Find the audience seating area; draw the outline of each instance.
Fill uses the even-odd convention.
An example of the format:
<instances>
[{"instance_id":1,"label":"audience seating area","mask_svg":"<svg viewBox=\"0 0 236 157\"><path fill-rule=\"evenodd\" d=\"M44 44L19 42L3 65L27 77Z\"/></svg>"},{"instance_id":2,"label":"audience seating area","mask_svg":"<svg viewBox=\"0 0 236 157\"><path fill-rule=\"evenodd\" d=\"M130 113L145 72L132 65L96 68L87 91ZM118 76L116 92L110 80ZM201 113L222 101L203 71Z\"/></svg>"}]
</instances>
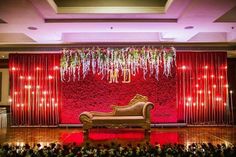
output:
<instances>
[{"instance_id":1,"label":"audience seating area","mask_svg":"<svg viewBox=\"0 0 236 157\"><path fill-rule=\"evenodd\" d=\"M162 146L158 144L152 145L147 142L146 144L136 144L138 145L127 144L127 146L121 146L120 144L114 143L108 144L110 145L104 144L92 145L88 143L81 146L75 144L75 143L64 145L52 143L48 146L41 146L40 144L36 144L33 146L29 146L27 143L23 146L10 145L8 144L0 145L0 157L198 157L196 156L205 157L236 157L236 149L235 145L230 145L220 144L214 145L210 143L207 144L205 143L198 144L194 143L188 146L180 144L167 144Z\"/></svg>"}]
</instances>

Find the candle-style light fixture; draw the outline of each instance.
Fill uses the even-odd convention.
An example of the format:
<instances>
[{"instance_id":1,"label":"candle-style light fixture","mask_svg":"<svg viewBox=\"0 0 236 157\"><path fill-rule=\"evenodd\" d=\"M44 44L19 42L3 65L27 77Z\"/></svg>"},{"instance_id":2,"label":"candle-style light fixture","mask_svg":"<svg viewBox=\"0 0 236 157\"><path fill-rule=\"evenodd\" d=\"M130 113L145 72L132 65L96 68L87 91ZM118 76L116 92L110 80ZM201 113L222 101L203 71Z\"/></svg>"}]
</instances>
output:
<instances>
[{"instance_id":1,"label":"candle-style light fixture","mask_svg":"<svg viewBox=\"0 0 236 157\"><path fill-rule=\"evenodd\" d=\"M227 79L227 53L212 53L205 52L200 53L192 52L178 52L177 57L177 86L178 118L184 122L188 124L195 124L199 125L206 124L229 124L229 119L233 118L228 116L233 114L233 109L229 110L229 107L234 105L228 103L228 87L229 87ZM232 92L230 92L230 99L232 96ZM232 103L232 99L230 102Z\"/></svg>"},{"instance_id":2,"label":"candle-style light fixture","mask_svg":"<svg viewBox=\"0 0 236 157\"><path fill-rule=\"evenodd\" d=\"M10 86L10 96L9 103L11 107L11 124L14 126L27 125L35 125L39 126L52 125L57 125L59 122L60 98L59 96L60 92L60 75L59 68L60 58L60 54L36 54L38 55L30 54L10 54L9 58L9 62Z\"/></svg>"}]
</instances>

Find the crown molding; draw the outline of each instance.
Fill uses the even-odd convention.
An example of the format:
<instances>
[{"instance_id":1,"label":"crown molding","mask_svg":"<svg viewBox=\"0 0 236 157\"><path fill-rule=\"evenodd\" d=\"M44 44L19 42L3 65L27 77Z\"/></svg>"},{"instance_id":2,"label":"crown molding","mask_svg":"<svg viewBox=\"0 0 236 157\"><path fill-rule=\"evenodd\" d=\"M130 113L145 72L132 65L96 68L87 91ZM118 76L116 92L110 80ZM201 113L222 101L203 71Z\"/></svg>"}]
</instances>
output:
<instances>
[{"instance_id":1,"label":"crown molding","mask_svg":"<svg viewBox=\"0 0 236 157\"><path fill-rule=\"evenodd\" d=\"M192 51L232 51L236 50L236 43L229 43L225 42L219 43L184 43L156 42L147 42L149 43L143 42L97 42L95 43L78 43L58 44L0 44L0 51L59 51L63 49L64 48L73 48L94 47L118 47L116 48L123 47L133 46L136 47L148 46L159 47L168 47L172 46L176 48L176 50L187 51L191 50Z\"/></svg>"},{"instance_id":2,"label":"crown molding","mask_svg":"<svg viewBox=\"0 0 236 157\"><path fill-rule=\"evenodd\" d=\"M50 19L44 19L45 23L114 23L112 22L119 23L127 23L125 22L134 23L142 23L146 22L151 23L177 23L178 21L178 19L172 18L154 18L147 19L141 18L116 18L96 19L84 19L78 18L80 19L74 18L68 18L56 19L52 19L48 18Z\"/></svg>"}]
</instances>

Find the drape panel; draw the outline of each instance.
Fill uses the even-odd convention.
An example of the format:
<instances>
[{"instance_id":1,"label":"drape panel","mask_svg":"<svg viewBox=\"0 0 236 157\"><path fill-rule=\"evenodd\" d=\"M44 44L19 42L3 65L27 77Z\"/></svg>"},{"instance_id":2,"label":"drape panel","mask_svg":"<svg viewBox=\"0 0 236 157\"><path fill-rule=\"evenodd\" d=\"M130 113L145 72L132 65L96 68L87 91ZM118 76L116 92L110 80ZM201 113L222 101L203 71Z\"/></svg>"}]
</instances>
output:
<instances>
[{"instance_id":1,"label":"drape panel","mask_svg":"<svg viewBox=\"0 0 236 157\"><path fill-rule=\"evenodd\" d=\"M230 122L230 105L227 100L228 100L227 68L227 54L224 52L177 52L177 100L178 116L178 120L184 122L191 124L224 124Z\"/></svg>"},{"instance_id":2,"label":"drape panel","mask_svg":"<svg viewBox=\"0 0 236 157\"><path fill-rule=\"evenodd\" d=\"M55 125L59 123L59 116L61 103L60 102L61 87L60 84L60 74L59 70L60 62L60 54L9 54L9 63L10 85L10 98L12 118L12 125Z\"/></svg>"}]
</instances>

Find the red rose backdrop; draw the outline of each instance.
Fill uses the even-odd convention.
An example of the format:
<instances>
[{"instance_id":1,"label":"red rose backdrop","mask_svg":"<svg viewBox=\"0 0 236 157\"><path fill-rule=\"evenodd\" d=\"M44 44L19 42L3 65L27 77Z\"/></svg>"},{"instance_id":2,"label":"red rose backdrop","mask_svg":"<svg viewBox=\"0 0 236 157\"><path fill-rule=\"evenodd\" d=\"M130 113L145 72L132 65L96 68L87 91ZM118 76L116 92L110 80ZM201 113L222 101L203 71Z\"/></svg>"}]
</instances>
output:
<instances>
[{"instance_id":1,"label":"red rose backdrop","mask_svg":"<svg viewBox=\"0 0 236 157\"><path fill-rule=\"evenodd\" d=\"M141 94L148 97L150 102L153 102L155 106L151 113L151 119L152 123L156 123L161 122L165 123L168 122L177 122L176 99L176 81L175 66L172 69L172 77L167 77L161 74L164 72L160 70L159 80L157 81L154 76L150 77L148 75L144 81L142 73L136 75L131 77L131 82L126 84L119 80L119 83L110 83L106 80L101 80L101 76L95 75L91 73L87 75L84 79L76 82L70 81L72 82L62 83L62 101L61 124L76 124L80 123L79 118L79 114L84 111L102 111L107 112L111 111L111 105L127 105L130 100L137 94Z\"/></svg>"}]
</instances>

